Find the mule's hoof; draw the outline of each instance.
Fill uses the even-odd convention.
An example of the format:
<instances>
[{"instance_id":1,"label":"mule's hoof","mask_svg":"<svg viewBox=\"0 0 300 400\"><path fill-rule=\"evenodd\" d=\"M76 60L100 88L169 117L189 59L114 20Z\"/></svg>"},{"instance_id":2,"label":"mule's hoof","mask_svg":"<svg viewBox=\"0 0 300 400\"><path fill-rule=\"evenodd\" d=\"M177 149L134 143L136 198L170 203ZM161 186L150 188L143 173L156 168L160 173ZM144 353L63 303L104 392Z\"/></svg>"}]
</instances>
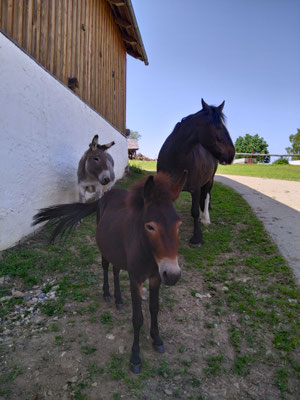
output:
<instances>
[{"instance_id":1,"label":"mule's hoof","mask_svg":"<svg viewBox=\"0 0 300 400\"><path fill-rule=\"evenodd\" d=\"M116 306L117 310L122 310L123 308L123 303L116 303Z\"/></svg>"},{"instance_id":2,"label":"mule's hoof","mask_svg":"<svg viewBox=\"0 0 300 400\"><path fill-rule=\"evenodd\" d=\"M137 374L141 372L141 364L136 364L130 363L130 368L131 372L134 372L132 373Z\"/></svg>"},{"instance_id":3,"label":"mule's hoof","mask_svg":"<svg viewBox=\"0 0 300 400\"><path fill-rule=\"evenodd\" d=\"M157 351L158 353L162 353L161 354L165 352L164 345L159 345L153 344L153 346L156 352Z\"/></svg>"},{"instance_id":4,"label":"mule's hoof","mask_svg":"<svg viewBox=\"0 0 300 400\"><path fill-rule=\"evenodd\" d=\"M110 302L111 300L111 296L103 296L103 297L105 301L106 302Z\"/></svg>"}]
</instances>

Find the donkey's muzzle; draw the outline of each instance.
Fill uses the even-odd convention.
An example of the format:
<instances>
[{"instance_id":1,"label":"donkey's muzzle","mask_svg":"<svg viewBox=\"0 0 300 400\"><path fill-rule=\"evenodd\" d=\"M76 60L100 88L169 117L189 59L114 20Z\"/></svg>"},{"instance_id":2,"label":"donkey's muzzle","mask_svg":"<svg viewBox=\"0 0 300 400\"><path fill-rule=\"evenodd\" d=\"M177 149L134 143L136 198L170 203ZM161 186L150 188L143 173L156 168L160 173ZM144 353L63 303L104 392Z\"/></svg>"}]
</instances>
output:
<instances>
[{"instance_id":1,"label":"donkey's muzzle","mask_svg":"<svg viewBox=\"0 0 300 400\"><path fill-rule=\"evenodd\" d=\"M181 270L178 264L178 260L176 256L176 259L171 259L165 258L161 260L157 263L158 265L159 272L162 282L167 285L174 285L180 278L181 274Z\"/></svg>"},{"instance_id":2,"label":"donkey's muzzle","mask_svg":"<svg viewBox=\"0 0 300 400\"><path fill-rule=\"evenodd\" d=\"M99 176L98 178L100 183L104 186L111 182L110 176L108 172L109 171L103 171Z\"/></svg>"}]
</instances>

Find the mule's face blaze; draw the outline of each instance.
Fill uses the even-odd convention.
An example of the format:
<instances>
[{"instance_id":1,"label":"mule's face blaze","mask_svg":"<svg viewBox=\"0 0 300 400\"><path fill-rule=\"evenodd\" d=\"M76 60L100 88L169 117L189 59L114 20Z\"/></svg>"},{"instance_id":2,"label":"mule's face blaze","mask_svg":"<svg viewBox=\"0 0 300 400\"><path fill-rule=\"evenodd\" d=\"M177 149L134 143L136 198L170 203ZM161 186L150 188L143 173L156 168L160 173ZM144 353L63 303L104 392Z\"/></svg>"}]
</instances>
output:
<instances>
[{"instance_id":1,"label":"mule's face blaze","mask_svg":"<svg viewBox=\"0 0 300 400\"><path fill-rule=\"evenodd\" d=\"M179 229L181 222L173 206L166 210L166 208L161 211L157 209L155 213L151 210L151 219L147 218L144 224L144 228L150 244L154 258L158 266L160 276L163 283L169 285L174 285L179 279L181 275L181 270L178 263L178 247Z\"/></svg>"}]
</instances>

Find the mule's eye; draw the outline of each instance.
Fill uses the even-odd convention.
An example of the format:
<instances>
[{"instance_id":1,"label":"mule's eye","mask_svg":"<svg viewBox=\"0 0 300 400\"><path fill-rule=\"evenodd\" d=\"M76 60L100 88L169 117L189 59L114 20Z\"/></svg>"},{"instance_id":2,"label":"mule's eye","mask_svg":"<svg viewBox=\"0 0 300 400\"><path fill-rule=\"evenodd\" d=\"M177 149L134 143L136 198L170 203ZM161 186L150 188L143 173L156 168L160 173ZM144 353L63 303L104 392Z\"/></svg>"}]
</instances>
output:
<instances>
[{"instance_id":1,"label":"mule's eye","mask_svg":"<svg viewBox=\"0 0 300 400\"><path fill-rule=\"evenodd\" d=\"M94 157L94 160L97 162L99 162L99 158L98 157Z\"/></svg>"},{"instance_id":2,"label":"mule's eye","mask_svg":"<svg viewBox=\"0 0 300 400\"><path fill-rule=\"evenodd\" d=\"M145 226L148 231L151 232L155 232L155 227L154 229L153 225L149 224L146 224Z\"/></svg>"}]
</instances>

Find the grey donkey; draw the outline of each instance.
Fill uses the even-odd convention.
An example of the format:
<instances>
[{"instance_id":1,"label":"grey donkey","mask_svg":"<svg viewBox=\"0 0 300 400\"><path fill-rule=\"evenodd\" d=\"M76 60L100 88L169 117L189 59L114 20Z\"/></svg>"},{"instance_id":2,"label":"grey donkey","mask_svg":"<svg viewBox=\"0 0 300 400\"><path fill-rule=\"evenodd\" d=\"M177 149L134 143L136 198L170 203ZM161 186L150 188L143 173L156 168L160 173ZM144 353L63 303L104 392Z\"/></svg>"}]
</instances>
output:
<instances>
[{"instance_id":1,"label":"grey donkey","mask_svg":"<svg viewBox=\"0 0 300 400\"><path fill-rule=\"evenodd\" d=\"M86 192L95 192L96 199L99 199L105 191L109 190L113 185L115 179L114 168L114 161L110 154L106 151L116 143L113 141L107 144L101 145L98 144L98 135L95 135L92 141L89 145L89 149L83 155L79 163L77 172L79 191L79 200L82 204L86 202Z\"/></svg>"}]
</instances>

